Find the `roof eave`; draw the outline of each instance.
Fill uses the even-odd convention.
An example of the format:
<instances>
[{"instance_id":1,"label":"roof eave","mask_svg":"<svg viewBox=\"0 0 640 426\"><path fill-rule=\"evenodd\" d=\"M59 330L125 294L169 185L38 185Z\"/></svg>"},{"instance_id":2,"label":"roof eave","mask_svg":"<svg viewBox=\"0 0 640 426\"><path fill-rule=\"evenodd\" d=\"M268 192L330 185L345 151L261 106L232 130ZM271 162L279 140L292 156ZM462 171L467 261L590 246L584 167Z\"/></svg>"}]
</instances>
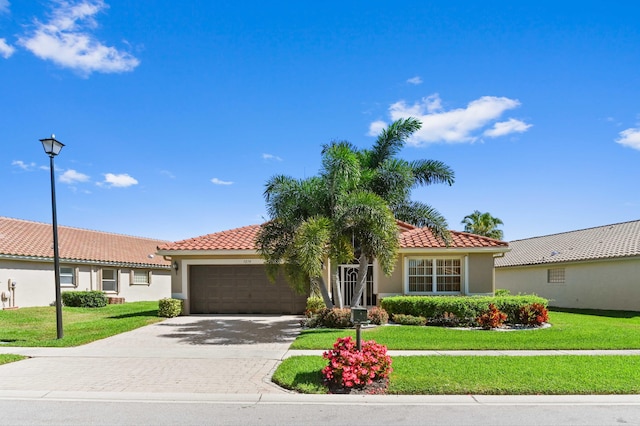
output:
<instances>
[{"instance_id":1,"label":"roof eave","mask_svg":"<svg viewBox=\"0 0 640 426\"><path fill-rule=\"evenodd\" d=\"M102 266L113 266L133 268L158 269L170 269L171 265L168 264L164 265L144 263L117 261L108 261L88 260L65 258L60 258L60 263L73 264L80 264ZM0 259L25 261L34 262L52 262L54 261L53 257L35 256L0 254Z\"/></svg>"},{"instance_id":2,"label":"roof eave","mask_svg":"<svg viewBox=\"0 0 640 426\"><path fill-rule=\"evenodd\" d=\"M511 250L509 247L439 247L435 248L431 247L427 247L423 248L400 248L398 253L414 253L433 252L462 253L505 253Z\"/></svg>"},{"instance_id":3,"label":"roof eave","mask_svg":"<svg viewBox=\"0 0 640 426\"><path fill-rule=\"evenodd\" d=\"M221 249L219 250L159 250L155 253L162 256L182 256L225 255L259 255L258 251L254 249Z\"/></svg>"}]
</instances>

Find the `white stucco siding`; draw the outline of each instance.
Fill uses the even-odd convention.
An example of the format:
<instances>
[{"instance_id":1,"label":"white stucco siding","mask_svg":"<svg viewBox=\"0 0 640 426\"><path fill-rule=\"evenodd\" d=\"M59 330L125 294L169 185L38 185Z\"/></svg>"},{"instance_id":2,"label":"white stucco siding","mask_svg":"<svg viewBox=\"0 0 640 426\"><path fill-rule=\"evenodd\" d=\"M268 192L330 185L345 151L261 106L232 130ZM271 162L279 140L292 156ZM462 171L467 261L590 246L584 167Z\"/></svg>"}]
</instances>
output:
<instances>
[{"instance_id":1,"label":"white stucco siding","mask_svg":"<svg viewBox=\"0 0 640 426\"><path fill-rule=\"evenodd\" d=\"M15 301L5 301L3 306L0 301L0 307L18 306L16 307L47 306L55 303L55 279L52 263L20 260L0 260L0 293L5 292L12 296L15 294ZM152 270L151 285L135 285L130 282L130 268L115 268L121 271L119 275L118 292L108 294L113 296L124 297L127 302L150 300L158 300L162 298L171 296L171 270ZM61 284L61 291L77 291L100 290L99 275L100 266L61 262L61 267L69 267L73 269L75 285L67 285ZM15 293L11 292L10 282L16 282Z\"/></svg>"},{"instance_id":2,"label":"white stucco siding","mask_svg":"<svg viewBox=\"0 0 640 426\"><path fill-rule=\"evenodd\" d=\"M496 289L509 289L512 294L525 293L534 293L550 300L550 305L569 308L624 310L640 311L640 258L628 258L630 259L609 260L564 264L549 264L532 266L496 268ZM564 283L548 283L548 269L564 268Z\"/></svg>"}]
</instances>

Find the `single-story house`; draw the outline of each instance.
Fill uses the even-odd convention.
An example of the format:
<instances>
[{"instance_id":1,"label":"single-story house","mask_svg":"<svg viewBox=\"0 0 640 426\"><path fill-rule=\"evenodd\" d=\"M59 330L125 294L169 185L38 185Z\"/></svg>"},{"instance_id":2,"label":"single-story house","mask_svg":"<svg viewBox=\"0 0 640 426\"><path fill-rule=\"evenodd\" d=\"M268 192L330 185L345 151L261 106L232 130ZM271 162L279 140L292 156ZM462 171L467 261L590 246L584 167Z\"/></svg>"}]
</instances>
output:
<instances>
[{"instance_id":1,"label":"single-story house","mask_svg":"<svg viewBox=\"0 0 640 426\"><path fill-rule=\"evenodd\" d=\"M496 260L496 288L507 289L514 293L532 293L550 299L550 305L559 307L592 309L640 311L640 221L627 222L520 240L510 242L511 251Z\"/></svg>"},{"instance_id":2,"label":"single-story house","mask_svg":"<svg viewBox=\"0 0 640 426\"><path fill-rule=\"evenodd\" d=\"M61 291L78 290L101 290L114 300L125 301L157 300L171 296L171 279L172 271L170 262L155 253L158 245L167 243L166 241L87 230L58 225ZM45 306L55 303L55 284L52 225L0 216L0 307L14 307Z\"/></svg>"},{"instance_id":3,"label":"single-story house","mask_svg":"<svg viewBox=\"0 0 640 426\"><path fill-rule=\"evenodd\" d=\"M295 294L282 277L274 285L268 281L263 260L258 254L255 241L261 225L252 225L158 246L158 254L171 260L172 266L177 273L172 276L172 297L185 300L185 313L199 314L206 313L300 313L305 309L306 295ZM462 232L451 231L452 241L449 247L433 236L429 230L398 222L400 245L399 255L395 269L390 276L384 276L375 262L370 266L369 282L362 301L364 305L376 305L381 298L396 295L490 295L494 293L494 257L510 250L506 242ZM356 280L357 265L338 265L344 299L348 305ZM324 282L329 283L331 266L327 260L324 266Z\"/></svg>"}]
</instances>

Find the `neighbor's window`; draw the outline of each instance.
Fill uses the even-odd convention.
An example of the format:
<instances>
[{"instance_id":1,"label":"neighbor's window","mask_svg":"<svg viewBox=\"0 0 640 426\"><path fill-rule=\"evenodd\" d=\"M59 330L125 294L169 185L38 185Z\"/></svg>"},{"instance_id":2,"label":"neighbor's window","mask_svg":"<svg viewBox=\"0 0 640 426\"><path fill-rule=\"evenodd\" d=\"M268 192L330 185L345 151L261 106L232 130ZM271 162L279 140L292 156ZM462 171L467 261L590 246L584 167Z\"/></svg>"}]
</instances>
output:
<instances>
[{"instance_id":1,"label":"neighbor's window","mask_svg":"<svg viewBox=\"0 0 640 426\"><path fill-rule=\"evenodd\" d=\"M150 271L142 270L133 270L132 273L132 278L131 283L134 284L145 285L149 285L151 282L151 273Z\"/></svg>"},{"instance_id":2,"label":"neighbor's window","mask_svg":"<svg viewBox=\"0 0 640 426\"><path fill-rule=\"evenodd\" d=\"M547 282L550 283L565 283L565 268L553 268L547 270Z\"/></svg>"},{"instance_id":3,"label":"neighbor's window","mask_svg":"<svg viewBox=\"0 0 640 426\"><path fill-rule=\"evenodd\" d=\"M117 269L102 269L102 290L106 292L117 292L118 288L117 287Z\"/></svg>"},{"instance_id":4,"label":"neighbor's window","mask_svg":"<svg viewBox=\"0 0 640 426\"><path fill-rule=\"evenodd\" d=\"M409 293L443 293L460 292L461 284L461 263L460 259L409 259L408 270Z\"/></svg>"},{"instance_id":5,"label":"neighbor's window","mask_svg":"<svg viewBox=\"0 0 640 426\"><path fill-rule=\"evenodd\" d=\"M60 285L63 286L74 286L76 285L75 280L74 268L61 266L59 270L60 280Z\"/></svg>"}]
</instances>

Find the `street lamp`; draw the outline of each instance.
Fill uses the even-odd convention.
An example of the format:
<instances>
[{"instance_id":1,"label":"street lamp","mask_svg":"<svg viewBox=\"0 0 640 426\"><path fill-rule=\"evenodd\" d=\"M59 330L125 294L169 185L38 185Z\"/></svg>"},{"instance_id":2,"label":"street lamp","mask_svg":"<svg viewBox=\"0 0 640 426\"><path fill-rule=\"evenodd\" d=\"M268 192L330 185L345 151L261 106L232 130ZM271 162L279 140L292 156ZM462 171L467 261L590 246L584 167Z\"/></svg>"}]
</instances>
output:
<instances>
[{"instance_id":1,"label":"street lamp","mask_svg":"<svg viewBox=\"0 0 640 426\"><path fill-rule=\"evenodd\" d=\"M62 313L59 258L57 224L55 186L54 163L54 157L58 155L64 145L56 139L53 133L50 138L40 139L45 152L50 157L50 172L51 188L52 210L53 243L54 255L55 293L57 333L57 339L63 338Z\"/></svg>"}]
</instances>

